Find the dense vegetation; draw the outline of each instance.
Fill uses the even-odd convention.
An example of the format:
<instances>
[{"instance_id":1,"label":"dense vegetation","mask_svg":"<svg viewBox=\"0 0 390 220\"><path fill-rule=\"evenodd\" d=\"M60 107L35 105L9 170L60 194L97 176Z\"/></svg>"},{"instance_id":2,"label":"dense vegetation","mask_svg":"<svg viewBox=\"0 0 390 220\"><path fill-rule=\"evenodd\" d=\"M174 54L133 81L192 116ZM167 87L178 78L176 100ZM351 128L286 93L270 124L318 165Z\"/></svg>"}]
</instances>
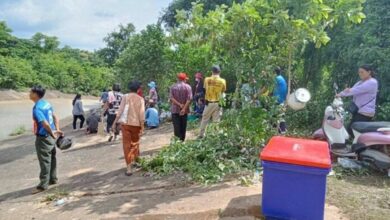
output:
<instances>
[{"instance_id":1,"label":"dense vegetation","mask_svg":"<svg viewBox=\"0 0 390 220\"><path fill-rule=\"evenodd\" d=\"M187 12L190 12L192 8L193 3L198 2L198 3L202 3L204 6L204 13L206 13L210 11L211 10L215 10L217 6L224 4L224 5L231 6L234 2L237 3L241 3L245 1L243 0L191 0L175 0L169 5L167 9L164 10L164 13L160 19L165 25L168 28L174 28L178 26L179 22L178 22L176 17L177 13L177 11L183 10Z\"/></svg>"},{"instance_id":2,"label":"dense vegetation","mask_svg":"<svg viewBox=\"0 0 390 220\"><path fill-rule=\"evenodd\" d=\"M184 67L188 70L196 67L202 71L207 71L207 67L212 63L218 63L222 65L224 77L228 79L231 108L220 125L214 125L205 139L180 143L174 143L165 149L154 158L143 161L144 168L160 173L169 173L177 171L188 172L193 179L204 182L217 181L223 179L224 175L243 171L254 168L259 149L275 131L275 125L280 115L279 109L271 99L254 94L254 99L260 98L261 107L254 107L250 105L241 105L240 92L241 85L248 82L250 77L258 81L252 85L259 89L264 88L269 91L273 90L274 67L278 65L283 67L292 83L291 87L296 88L304 78L304 56L307 49L312 47L316 50L327 45L331 40L328 34L332 29L340 25L351 25L361 23L365 16L362 12L362 1L274 1L248 0L240 4L234 3L230 6L218 6L213 10L205 12L203 4L193 4L192 10L177 11L176 18L177 24L170 29L170 37L166 39L174 44L174 52L185 54L186 58L176 59L176 63ZM324 85L322 103L316 101L319 108L323 108L326 95L333 96L330 89L330 85ZM314 113L303 110L300 114L307 117L310 113L317 116L306 120L316 120L320 123L323 109ZM305 124L299 121L304 118L290 117L288 123ZM321 77L321 70L316 77ZM328 74L325 69L322 74Z\"/></svg>"},{"instance_id":3,"label":"dense vegetation","mask_svg":"<svg viewBox=\"0 0 390 220\"><path fill-rule=\"evenodd\" d=\"M35 84L40 84L50 89L54 89L72 93L77 92L96 94L103 88L107 86L113 82L114 76L112 70L106 67L99 57L95 54L90 52L71 48L67 46L59 48L60 43L57 38L44 35L40 33L35 34L31 39L19 39L11 34L11 29L7 26L5 22L0 22L0 88L7 89L23 89L31 86Z\"/></svg>"}]
</instances>

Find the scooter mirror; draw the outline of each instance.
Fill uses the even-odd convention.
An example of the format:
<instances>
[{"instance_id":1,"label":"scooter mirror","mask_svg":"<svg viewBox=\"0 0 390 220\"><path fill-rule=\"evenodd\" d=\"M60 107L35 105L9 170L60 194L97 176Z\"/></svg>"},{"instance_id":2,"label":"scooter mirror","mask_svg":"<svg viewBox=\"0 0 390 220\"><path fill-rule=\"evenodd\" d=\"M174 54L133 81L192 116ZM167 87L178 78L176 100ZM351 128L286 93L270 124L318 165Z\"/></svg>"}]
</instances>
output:
<instances>
[{"instance_id":1,"label":"scooter mirror","mask_svg":"<svg viewBox=\"0 0 390 220\"><path fill-rule=\"evenodd\" d=\"M333 86L336 92L340 89L339 88L336 82L334 82Z\"/></svg>"},{"instance_id":2,"label":"scooter mirror","mask_svg":"<svg viewBox=\"0 0 390 220\"><path fill-rule=\"evenodd\" d=\"M334 106L332 107L338 107L336 108L341 107L343 106L343 102L341 98L335 98L333 101L332 105Z\"/></svg>"}]
</instances>

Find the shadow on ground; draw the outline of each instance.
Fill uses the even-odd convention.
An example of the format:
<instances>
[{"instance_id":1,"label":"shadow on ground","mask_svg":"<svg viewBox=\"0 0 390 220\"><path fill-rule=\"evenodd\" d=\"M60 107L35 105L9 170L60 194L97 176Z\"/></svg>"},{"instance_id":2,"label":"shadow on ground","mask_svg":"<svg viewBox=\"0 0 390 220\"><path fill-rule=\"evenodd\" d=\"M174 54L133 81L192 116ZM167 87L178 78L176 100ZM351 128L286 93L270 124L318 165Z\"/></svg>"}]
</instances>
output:
<instances>
[{"instance_id":1,"label":"shadow on ground","mask_svg":"<svg viewBox=\"0 0 390 220\"><path fill-rule=\"evenodd\" d=\"M60 211L72 211L76 209L82 208L86 209L90 213L101 215L116 212L125 215L133 215L142 214L156 208L161 204L168 204L184 198L193 197L197 195L224 188L225 184L210 186L190 185L184 181L180 181L180 177L176 176L165 177L160 179L156 179L152 177L143 177L141 173L135 173L131 178L124 175L124 168L106 173L89 172L71 177L69 184L64 184L57 187L62 190L79 191L83 193L75 200L68 203L60 208Z\"/></svg>"},{"instance_id":2,"label":"shadow on ground","mask_svg":"<svg viewBox=\"0 0 390 220\"><path fill-rule=\"evenodd\" d=\"M261 209L260 205L253 205L259 202L261 195L242 196L235 198L231 200L226 208L222 210L220 209L215 209L193 213L173 214L157 214L143 215L135 219L140 220L167 220L165 219L174 220L188 220L211 219L244 219L242 218L248 219L265 220L261 213L260 209Z\"/></svg>"}]
</instances>

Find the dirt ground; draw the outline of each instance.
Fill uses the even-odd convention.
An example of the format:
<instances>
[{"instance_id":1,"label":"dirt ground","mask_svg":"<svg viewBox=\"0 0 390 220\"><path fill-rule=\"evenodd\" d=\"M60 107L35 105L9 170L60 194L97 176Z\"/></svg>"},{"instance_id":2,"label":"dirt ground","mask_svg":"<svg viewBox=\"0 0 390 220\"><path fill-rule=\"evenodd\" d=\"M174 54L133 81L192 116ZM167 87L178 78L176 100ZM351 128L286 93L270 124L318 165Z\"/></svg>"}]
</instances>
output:
<instances>
[{"instance_id":1,"label":"dirt ground","mask_svg":"<svg viewBox=\"0 0 390 220\"><path fill-rule=\"evenodd\" d=\"M66 151L58 152L58 173L60 183L43 193L35 195L29 194L38 182L39 167L34 148L32 136L21 136L3 141L0 146L0 176L1 180L0 195L0 219L138 219L142 220L185 219L193 220L234 219L240 220L249 219L262 219L260 212L261 184L246 187L242 186L236 181L230 181L208 186L188 182L183 174L163 177L149 176L142 172L138 172L130 177L124 176L125 164L120 141L108 144L106 137L94 135L87 136L81 131L73 132L68 125L64 130L66 134L74 138L75 146ZM326 205L325 216L326 220L343 219L384 219L389 210L389 182L385 179L383 184L375 185L363 184L350 180L340 181L334 178L329 179L328 201L330 205ZM172 126L168 124L155 130L149 131L142 137L141 156L152 155L168 144L172 135ZM64 204L57 206L54 201L57 197L64 198ZM370 213L382 213L384 218L370 218ZM374 202L365 212L363 208L366 202ZM347 205L343 203L353 197L354 205ZM367 198L362 197L361 189L368 193ZM377 203L381 203L379 212L372 207L377 207ZM382 197L385 192L387 197Z\"/></svg>"}]
</instances>

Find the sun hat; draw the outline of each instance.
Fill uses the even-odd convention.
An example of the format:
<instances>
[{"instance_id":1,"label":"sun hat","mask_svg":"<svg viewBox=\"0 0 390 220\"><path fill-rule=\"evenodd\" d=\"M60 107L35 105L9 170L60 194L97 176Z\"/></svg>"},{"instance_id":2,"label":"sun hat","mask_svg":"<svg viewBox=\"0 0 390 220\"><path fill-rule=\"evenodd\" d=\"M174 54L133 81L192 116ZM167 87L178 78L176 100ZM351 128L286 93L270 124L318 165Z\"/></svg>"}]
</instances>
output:
<instances>
[{"instance_id":1,"label":"sun hat","mask_svg":"<svg viewBox=\"0 0 390 220\"><path fill-rule=\"evenodd\" d=\"M148 83L148 86L151 88L155 88L156 87L156 83L153 81L152 81Z\"/></svg>"}]
</instances>

